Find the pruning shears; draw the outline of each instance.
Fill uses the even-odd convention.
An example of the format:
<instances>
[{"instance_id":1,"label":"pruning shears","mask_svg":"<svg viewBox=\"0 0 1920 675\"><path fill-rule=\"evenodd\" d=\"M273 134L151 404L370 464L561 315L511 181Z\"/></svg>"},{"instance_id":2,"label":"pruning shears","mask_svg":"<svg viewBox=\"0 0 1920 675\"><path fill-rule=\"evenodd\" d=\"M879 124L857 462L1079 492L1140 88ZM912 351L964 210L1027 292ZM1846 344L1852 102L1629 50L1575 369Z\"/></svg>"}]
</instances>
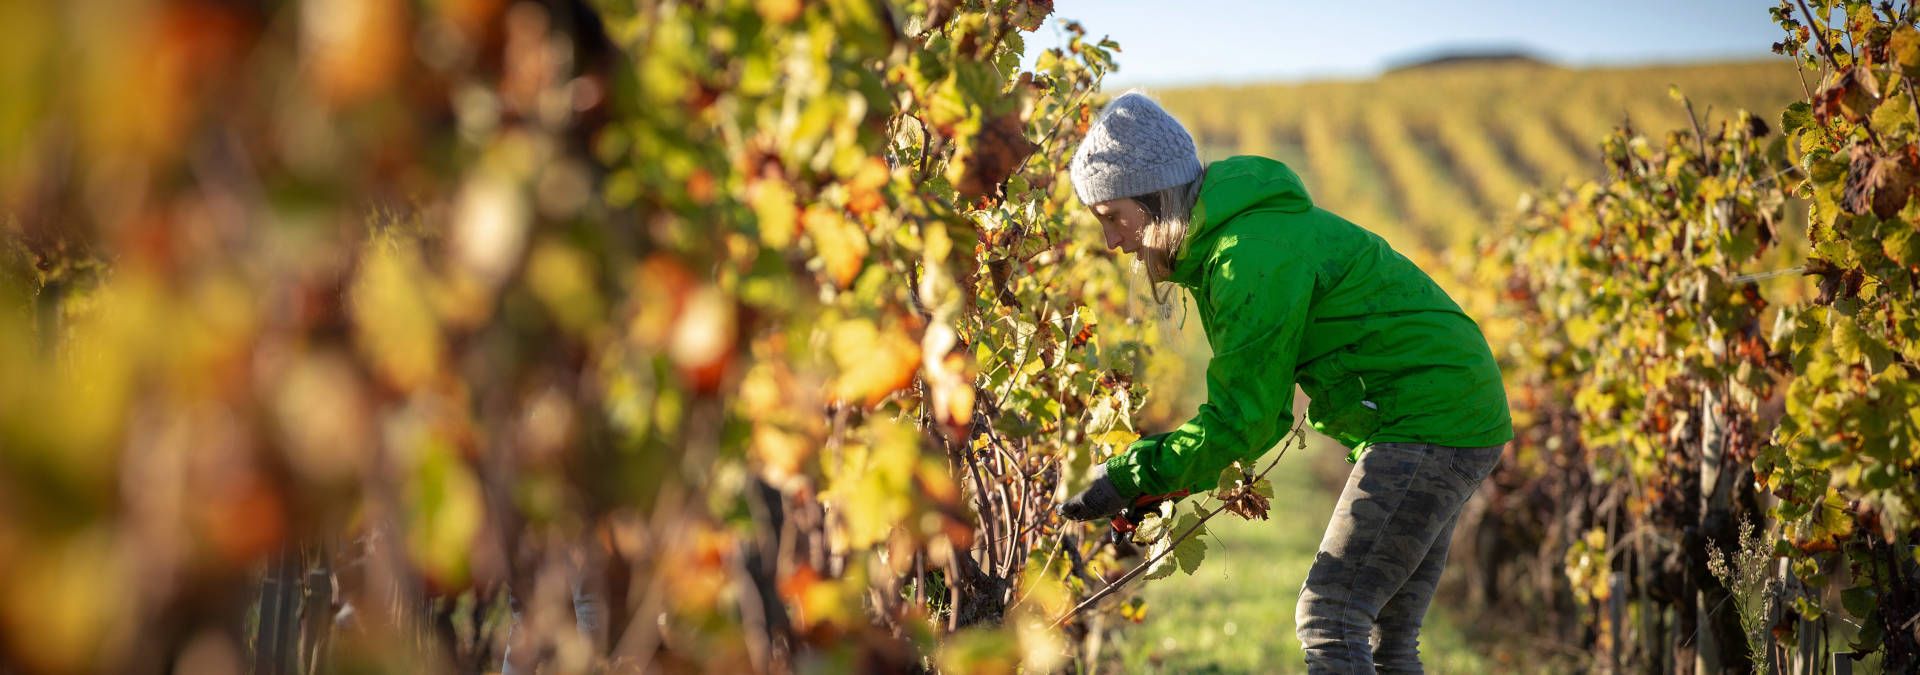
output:
<instances>
[{"instance_id":1,"label":"pruning shears","mask_svg":"<svg viewBox=\"0 0 1920 675\"><path fill-rule=\"evenodd\" d=\"M1131 534L1143 520L1146 514L1157 511L1160 503L1189 495L1189 490L1182 489L1173 492L1138 496L1130 505L1124 508L1110 520L1110 524L1115 531L1121 534Z\"/></svg>"}]
</instances>

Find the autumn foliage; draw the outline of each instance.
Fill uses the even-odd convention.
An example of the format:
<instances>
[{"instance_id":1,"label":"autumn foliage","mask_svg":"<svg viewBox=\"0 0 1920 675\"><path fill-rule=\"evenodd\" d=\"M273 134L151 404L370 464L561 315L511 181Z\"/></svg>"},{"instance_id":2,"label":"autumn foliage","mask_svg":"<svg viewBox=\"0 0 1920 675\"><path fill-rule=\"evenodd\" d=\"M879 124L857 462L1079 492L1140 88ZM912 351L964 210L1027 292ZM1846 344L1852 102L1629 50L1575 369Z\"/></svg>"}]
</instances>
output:
<instances>
[{"instance_id":1,"label":"autumn foliage","mask_svg":"<svg viewBox=\"0 0 1920 675\"><path fill-rule=\"evenodd\" d=\"M1120 574L1134 547L1053 515L1056 500L1085 484L1088 467L1132 440L1152 338L1130 314L1129 283L1073 204L1063 162L1091 118L1117 45L1051 16L1046 0L597 2L87 0L0 6L12 34L0 63L0 224L0 367L0 668L57 673L495 669L504 649L549 671L1046 670L1086 657L1081 639L1108 628L1098 612L1048 624ZM600 632L576 631L574 603L599 598ZM1023 71L1026 41L1058 41Z\"/></svg>"},{"instance_id":2,"label":"autumn foliage","mask_svg":"<svg viewBox=\"0 0 1920 675\"><path fill-rule=\"evenodd\" d=\"M1857 2L1787 2L1771 10L1787 37L1774 48L1795 61L1807 83L1806 98L1781 110L1706 117L1678 88L1672 93L1689 122L1667 132L1623 126L1603 142L1606 178L1524 200L1514 232L1483 240L1474 281L1498 294L1488 332L1514 336L1502 352L1520 435L1492 483L1479 527L1501 532L1503 541L1477 546L1475 577L1531 580L1482 592L1535 610L1550 629L1617 669L1762 667L1795 659L1874 658L1892 673L1920 664L1920 528L1913 511L1919 497L1920 331L1916 330L1916 148L1920 133L1911 78L1920 74L1920 40L1915 11ZM1723 572L1726 559L1749 560L1744 576ZM1561 575L1529 575L1538 558ZM1811 293L1791 283L1805 275Z\"/></svg>"}]
</instances>

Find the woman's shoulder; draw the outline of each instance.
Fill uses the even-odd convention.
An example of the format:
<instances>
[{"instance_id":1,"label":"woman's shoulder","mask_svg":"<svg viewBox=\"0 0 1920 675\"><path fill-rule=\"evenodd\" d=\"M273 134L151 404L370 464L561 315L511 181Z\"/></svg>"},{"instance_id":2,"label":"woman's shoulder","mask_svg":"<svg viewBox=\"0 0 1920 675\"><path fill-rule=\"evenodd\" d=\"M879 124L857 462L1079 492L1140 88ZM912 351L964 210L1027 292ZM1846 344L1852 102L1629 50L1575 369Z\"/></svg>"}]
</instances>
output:
<instances>
[{"instance_id":1,"label":"woman's shoulder","mask_svg":"<svg viewBox=\"0 0 1920 675\"><path fill-rule=\"evenodd\" d=\"M1226 231L1210 242L1201 261L1207 278L1217 277L1232 269L1267 268L1314 264L1324 259L1325 251L1313 250L1297 233L1272 228L1238 231Z\"/></svg>"},{"instance_id":2,"label":"woman's shoulder","mask_svg":"<svg viewBox=\"0 0 1920 675\"><path fill-rule=\"evenodd\" d=\"M1254 211L1241 214L1231 222L1223 223L1217 235L1209 240L1194 261L1193 287L1200 291L1209 286L1207 282L1234 269L1310 270L1314 275L1330 279L1344 277L1350 268L1369 265L1388 247L1383 239L1335 215L1317 208L1307 212L1276 212Z\"/></svg>"},{"instance_id":3,"label":"woman's shoulder","mask_svg":"<svg viewBox=\"0 0 1920 675\"><path fill-rule=\"evenodd\" d=\"M1316 257L1335 254L1366 244L1368 232L1334 214L1315 207L1300 211L1272 210L1252 210L1241 213L1221 225L1212 247L1214 254L1226 254L1236 249L1243 251L1268 251L1302 257Z\"/></svg>"}]
</instances>

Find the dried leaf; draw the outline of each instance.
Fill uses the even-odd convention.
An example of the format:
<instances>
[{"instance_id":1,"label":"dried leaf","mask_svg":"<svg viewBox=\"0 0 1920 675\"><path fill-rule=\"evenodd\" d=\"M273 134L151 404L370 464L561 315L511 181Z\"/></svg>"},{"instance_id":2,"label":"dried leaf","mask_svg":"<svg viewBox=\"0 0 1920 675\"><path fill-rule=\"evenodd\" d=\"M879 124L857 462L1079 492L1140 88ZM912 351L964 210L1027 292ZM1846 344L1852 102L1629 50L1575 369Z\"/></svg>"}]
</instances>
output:
<instances>
[{"instance_id":1,"label":"dried leaf","mask_svg":"<svg viewBox=\"0 0 1920 675\"><path fill-rule=\"evenodd\" d=\"M954 186L961 197L969 201L989 196L997 198L1003 195L1006 181L1023 162L1039 148L1024 136L1024 123L1016 112L1009 112L994 119L983 127L980 132L963 143L961 155L953 160L963 169Z\"/></svg>"},{"instance_id":2,"label":"dried leaf","mask_svg":"<svg viewBox=\"0 0 1920 675\"><path fill-rule=\"evenodd\" d=\"M1866 66L1861 65L1830 77L1813 96L1814 110L1823 118L1832 118L1838 116L1849 121L1858 122L1870 114L1881 97L1875 76Z\"/></svg>"},{"instance_id":3,"label":"dried leaf","mask_svg":"<svg viewBox=\"0 0 1920 675\"><path fill-rule=\"evenodd\" d=\"M1851 151L1842 204L1850 214L1872 213L1881 218L1893 217L1905 205L1914 187L1915 175L1913 170L1905 165L1897 155L1880 155L1865 146L1855 146Z\"/></svg>"}]
</instances>

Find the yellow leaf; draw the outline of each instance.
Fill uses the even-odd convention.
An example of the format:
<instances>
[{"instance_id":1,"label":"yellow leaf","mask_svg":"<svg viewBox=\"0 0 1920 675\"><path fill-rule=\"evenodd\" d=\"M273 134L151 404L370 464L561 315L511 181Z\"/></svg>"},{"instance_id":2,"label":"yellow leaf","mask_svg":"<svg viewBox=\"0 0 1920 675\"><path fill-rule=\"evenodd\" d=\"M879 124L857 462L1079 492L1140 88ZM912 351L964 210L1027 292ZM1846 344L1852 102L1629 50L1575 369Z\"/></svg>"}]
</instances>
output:
<instances>
[{"instance_id":1,"label":"yellow leaf","mask_svg":"<svg viewBox=\"0 0 1920 675\"><path fill-rule=\"evenodd\" d=\"M847 288L858 274L868 251L869 246L865 233L854 223L849 222L837 211L823 207L809 207L803 217L803 226L814 243L817 254L823 262L829 278L842 288Z\"/></svg>"},{"instance_id":2,"label":"yellow leaf","mask_svg":"<svg viewBox=\"0 0 1920 675\"><path fill-rule=\"evenodd\" d=\"M483 508L478 480L443 439L428 437L421 439L419 462L408 479L406 496L408 553L424 574L443 588L460 588L467 582L474 541L480 532Z\"/></svg>"},{"instance_id":3,"label":"yellow leaf","mask_svg":"<svg viewBox=\"0 0 1920 675\"><path fill-rule=\"evenodd\" d=\"M835 397L850 401L859 401L869 406L877 403L893 392L909 384L920 360L920 346L898 328L884 330L868 319L856 319L838 323L833 329L830 340L831 355L839 370L835 386Z\"/></svg>"},{"instance_id":4,"label":"yellow leaf","mask_svg":"<svg viewBox=\"0 0 1920 675\"><path fill-rule=\"evenodd\" d=\"M821 499L838 515L848 547L863 548L885 539L894 527L911 513L915 491L914 478L920 452L920 433L911 425L883 420L869 426L862 441L843 446L824 465L828 486Z\"/></svg>"},{"instance_id":5,"label":"yellow leaf","mask_svg":"<svg viewBox=\"0 0 1920 675\"><path fill-rule=\"evenodd\" d=\"M555 241L547 241L536 247L527 264L527 280L535 295L540 298L564 327L577 333L585 333L604 320L603 302L594 282L593 262L586 253L575 247Z\"/></svg>"},{"instance_id":6,"label":"yellow leaf","mask_svg":"<svg viewBox=\"0 0 1920 675\"><path fill-rule=\"evenodd\" d=\"M773 249L784 249L792 243L799 217L795 194L783 180L765 179L753 183L749 191L749 200L757 220L757 225L762 243Z\"/></svg>"},{"instance_id":7,"label":"yellow leaf","mask_svg":"<svg viewBox=\"0 0 1920 675\"><path fill-rule=\"evenodd\" d=\"M868 157L846 184L849 191L847 204L849 211L855 214L867 214L886 206L885 199L882 191L891 179L891 171L883 159L876 157Z\"/></svg>"},{"instance_id":8,"label":"yellow leaf","mask_svg":"<svg viewBox=\"0 0 1920 675\"><path fill-rule=\"evenodd\" d=\"M786 484L803 471L806 460L812 456L815 449L814 443L802 436L784 431L772 425L759 424L753 426L751 452L758 463L765 479L776 486Z\"/></svg>"},{"instance_id":9,"label":"yellow leaf","mask_svg":"<svg viewBox=\"0 0 1920 675\"><path fill-rule=\"evenodd\" d=\"M802 2L798 0L755 0L755 8L769 23L780 24L791 22L799 16L803 8Z\"/></svg>"},{"instance_id":10,"label":"yellow leaf","mask_svg":"<svg viewBox=\"0 0 1920 675\"><path fill-rule=\"evenodd\" d=\"M129 615L124 606L134 589L126 587L137 577L125 569L127 556L116 549L113 537L97 528L67 536L38 540L32 548L20 548L20 554L9 559L9 572L0 582L0 623L13 630L26 629L28 636L15 633L14 654L29 671L78 672L95 670L104 653L113 653L125 640Z\"/></svg>"},{"instance_id":11,"label":"yellow leaf","mask_svg":"<svg viewBox=\"0 0 1920 675\"><path fill-rule=\"evenodd\" d=\"M1040 565L1039 560L1031 561L1021 573L1020 584L1025 602L1031 603L1040 615L1048 617L1058 616L1072 607L1073 603L1072 593L1063 579Z\"/></svg>"},{"instance_id":12,"label":"yellow leaf","mask_svg":"<svg viewBox=\"0 0 1920 675\"><path fill-rule=\"evenodd\" d=\"M1120 448L1124 448L1141 438L1138 433L1122 428L1117 428L1092 436L1089 440L1094 443L1114 446Z\"/></svg>"},{"instance_id":13,"label":"yellow leaf","mask_svg":"<svg viewBox=\"0 0 1920 675\"><path fill-rule=\"evenodd\" d=\"M439 371L445 353L440 329L428 298L426 273L415 247L410 243L382 236L371 243L349 292L357 344L385 378L399 388L409 390L423 385Z\"/></svg>"},{"instance_id":14,"label":"yellow leaf","mask_svg":"<svg viewBox=\"0 0 1920 675\"><path fill-rule=\"evenodd\" d=\"M1903 73L1908 76L1920 75L1920 32L1909 26L1902 26L1894 30L1889 40L1887 50L1889 58L1898 65Z\"/></svg>"},{"instance_id":15,"label":"yellow leaf","mask_svg":"<svg viewBox=\"0 0 1920 675\"><path fill-rule=\"evenodd\" d=\"M1020 663L1019 642L1013 632L984 627L976 627L963 630L940 640L937 658L941 672L971 675L986 674L1015 673Z\"/></svg>"},{"instance_id":16,"label":"yellow leaf","mask_svg":"<svg viewBox=\"0 0 1920 675\"><path fill-rule=\"evenodd\" d=\"M1016 627L1021 647L1021 664L1025 672L1034 673L1054 672L1070 660L1069 647L1061 632L1050 629L1045 620L1039 617L1018 619Z\"/></svg>"}]
</instances>

